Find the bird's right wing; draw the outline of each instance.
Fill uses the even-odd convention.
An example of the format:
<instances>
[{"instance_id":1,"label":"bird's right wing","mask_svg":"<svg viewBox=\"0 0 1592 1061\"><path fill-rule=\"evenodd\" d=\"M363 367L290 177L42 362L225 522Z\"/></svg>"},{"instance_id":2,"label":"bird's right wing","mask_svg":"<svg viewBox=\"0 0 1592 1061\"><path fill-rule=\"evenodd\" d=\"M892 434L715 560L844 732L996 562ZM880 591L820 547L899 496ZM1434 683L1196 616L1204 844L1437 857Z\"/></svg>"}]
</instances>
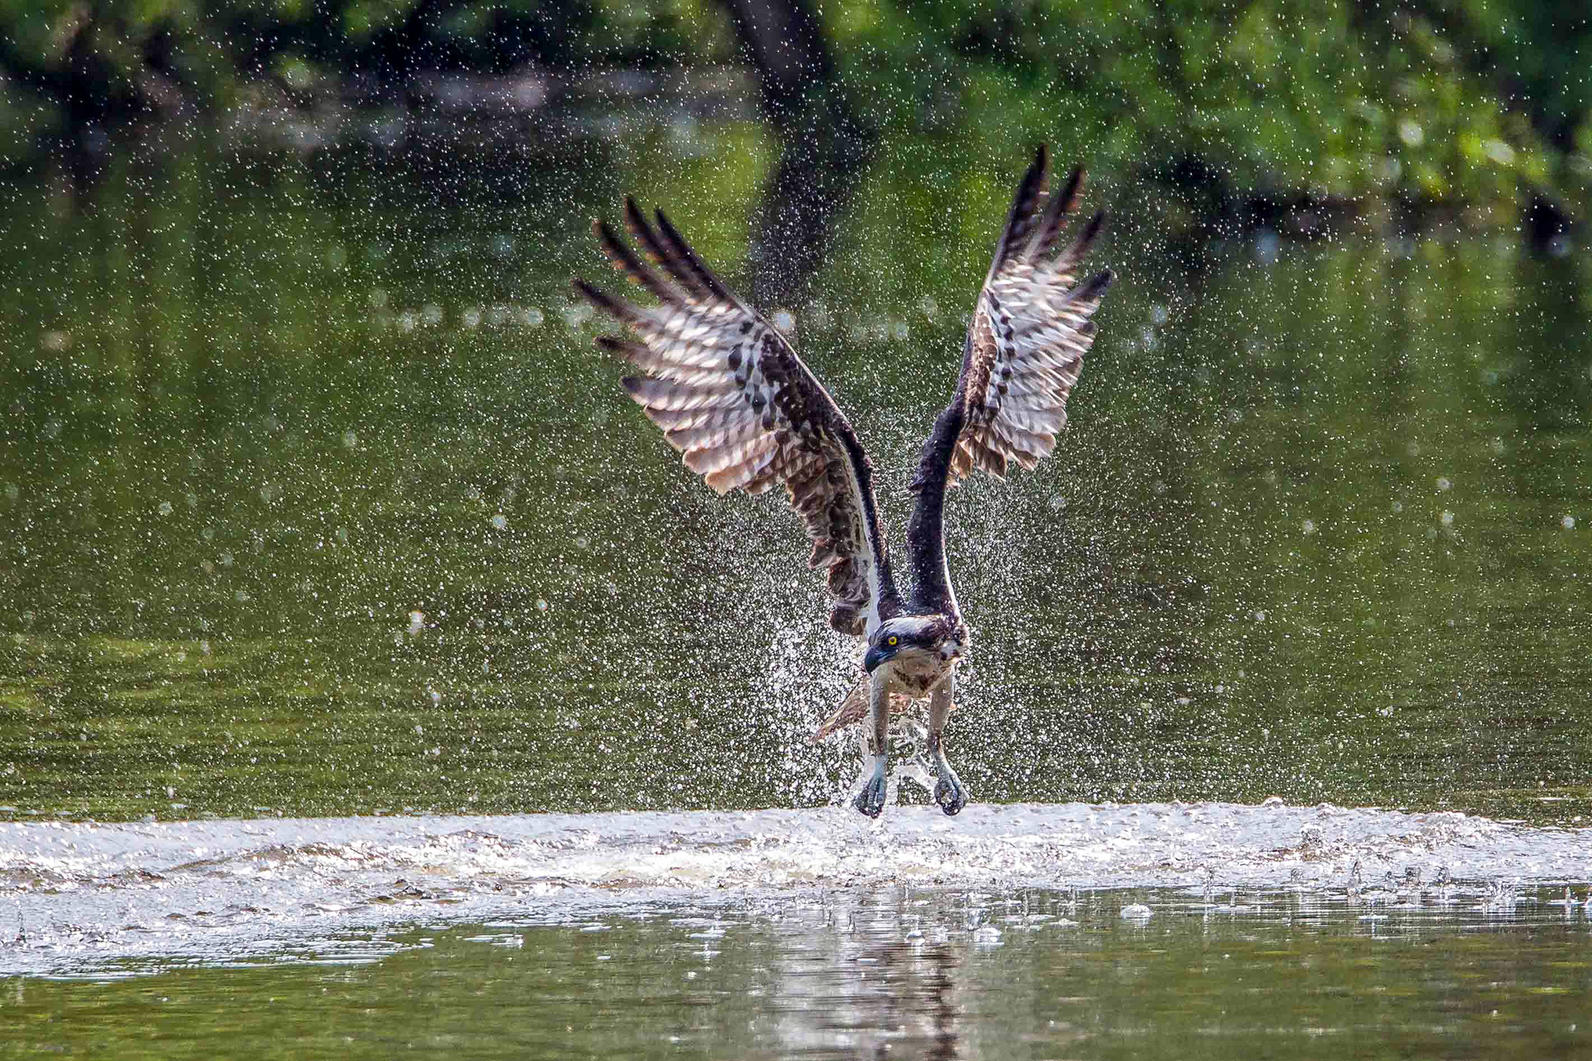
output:
<instances>
[{"instance_id":1,"label":"bird's right wing","mask_svg":"<svg viewBox=\"0 0 1592 1061\"><path fill-rule=\"evenodd\" d=\"M871 481L871 466L850 423L785 338L727 288L698 257L660 210L653 229L632 200L626 200L626 222L633 236L664 275L646 265L604 222L594 222L594 232L616 268L658 298L660 305L644 307L610 295L577 278L578 293L634 331L640 342L602 335L596 342L641 371L622 380L626 389L694 471L721 495L737 487L756 494L783 483L813 542L810 566L826 569L833 604L829 623L841 632L858 634L899 607Z\"/></svg>"},{"instance_id":2,"label":"bird's right wing","mask_svg":"<svg viewBox=\"0 0 1592 1061\"><path fill-rule=\"evenodd\" d=\"M943 548L943 502L947 486L979 468L1003 478L1010 460L1029 470L1052 451L1066 419L1066 402L1095 334L1092 317L1113 277L1109 268L1080 283L1077 270L1103 227L1104 213L1096 213L1066 247L1055 250L1065 221L1078 202L1083 172L1075 169L1060 194L1049 194L1049 155L1042 145L1019 186L966 336L964 357L956 392L925 443L913 487L919 496L906 534L916 583L914 604L950 613L956 610Z\"/></svg>"},{"instance_id":3,"label":"bird's right wing","mask_svg":"<svg viewBox=\"0 0 1592 1061\"><path fill-rule=\"evenodd\" d=\"M1001 478L1012 460L1029 470L1054 449L1056 437L1066 423L1066 402L1094 336L1093 315L1114 275L1108 268L1079 283L1079 267L1103 227L1104 212L1097 212L1066 247L1056 250L1060 234L1081 193L1083 173L1076 168L1058 195L1048 191L1048 154L1042 145L1019 187L969 327L967 349L958 390L967 411L950 470L958 480L977 466Z\"/></svg>"}]
</instances>

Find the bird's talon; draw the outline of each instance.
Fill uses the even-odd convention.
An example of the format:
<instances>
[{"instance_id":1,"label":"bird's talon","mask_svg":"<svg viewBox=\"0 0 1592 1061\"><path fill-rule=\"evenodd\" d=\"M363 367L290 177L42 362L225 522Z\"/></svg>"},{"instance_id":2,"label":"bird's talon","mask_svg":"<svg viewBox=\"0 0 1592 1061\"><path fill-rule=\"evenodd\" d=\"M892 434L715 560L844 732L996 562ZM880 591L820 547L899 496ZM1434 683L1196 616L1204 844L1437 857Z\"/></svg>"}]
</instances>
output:
<instances>
[{"instance_id":1,"label":"bird's talon","mask_svg":"<svg viewBox=\"0 0 1592 1061\"><path fill-rule=\"evenodd\" d=\"M878 776L869 779L853 800L853 805L858 811L871 818L879 818L884 808L886 797L886 783L884 777Z\"/></svg>"},{"instance_id":2,"label":"bird's talon","mask_svg":"<svg viewBox=\"0 0 1592 1061\"><path fill-rule=\"evenodd\" d=\"M949 776L942 776L935 785L933 796L935 801L947 816L955 816L965 807L967 800L967 792L956 776L953 774Z\"/></svg>"}]
</instances>

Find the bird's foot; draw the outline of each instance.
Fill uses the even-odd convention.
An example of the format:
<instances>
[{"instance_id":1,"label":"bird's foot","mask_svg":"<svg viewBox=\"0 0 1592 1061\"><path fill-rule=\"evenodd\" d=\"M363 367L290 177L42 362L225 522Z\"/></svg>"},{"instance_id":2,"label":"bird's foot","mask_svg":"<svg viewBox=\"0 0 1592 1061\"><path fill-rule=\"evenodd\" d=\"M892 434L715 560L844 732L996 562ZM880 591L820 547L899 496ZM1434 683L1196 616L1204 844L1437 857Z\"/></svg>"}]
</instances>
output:
<instances>
[{"instance_id":1,"label":"bird's foot","mask_svg":"<svg viewBox=\"0 0 1592 1061\"><path fill-rule=\"evenodd\" d=\"M884 756L875 757L873 766L861 789L853 799L853 805L858 811L871 818L878 818L883 811L887 795L887 763Z\"/></svg>"},{"instance_id":2,"label":"bird's foot","mask_svg":"<svg viewBox=\"0 0 1592 1061\"><path fill-rule=\"evenodd\" d=\"M947 816L953 816L959 813L968 802L968 793L955 772L948 765L942 764L933 792L933 798Z\"/></svg>"}]
</instances>

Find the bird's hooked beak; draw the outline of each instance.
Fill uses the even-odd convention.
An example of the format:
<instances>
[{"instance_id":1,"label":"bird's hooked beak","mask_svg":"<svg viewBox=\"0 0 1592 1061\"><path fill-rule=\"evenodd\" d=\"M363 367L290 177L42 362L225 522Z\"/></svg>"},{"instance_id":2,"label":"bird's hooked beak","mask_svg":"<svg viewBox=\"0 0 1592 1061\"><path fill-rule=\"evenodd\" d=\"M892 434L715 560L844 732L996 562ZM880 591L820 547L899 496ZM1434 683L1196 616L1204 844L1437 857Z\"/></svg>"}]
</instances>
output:
<instances>
[{"instance_id":1,"label":"bird's hooked beak","mask_svg":"<svg viewBox=\"0 0 1592 1061\"><path fill-rule=\"evenodd\" d=\"M863 664L866 671L871 674L878 666L887 661L895 654L895 650L881 644L870 646L864 658Z\"/></svg>"}]
</instances>

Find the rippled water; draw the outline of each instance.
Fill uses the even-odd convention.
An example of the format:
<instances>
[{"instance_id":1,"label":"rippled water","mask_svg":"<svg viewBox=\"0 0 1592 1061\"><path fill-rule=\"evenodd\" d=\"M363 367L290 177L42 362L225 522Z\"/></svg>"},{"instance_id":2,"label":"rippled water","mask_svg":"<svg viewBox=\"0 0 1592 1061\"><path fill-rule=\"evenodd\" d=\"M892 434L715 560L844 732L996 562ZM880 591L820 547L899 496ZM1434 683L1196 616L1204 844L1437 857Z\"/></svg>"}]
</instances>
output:
<instances>
[{"instance_id":1,"label":"rippled water","mask_svg":"<svg viewBox=\"0 0 1592 1061\"><path fill-rule=\"evenodd\" d=\"M961 1058L1331 1056L1571 1057L1587 1051L1585 918L1533 900L1500 914L1459 907L1385 911L1292 893L1254 892L1212 904L1177 892L1065 894L1028 891L979 896L974 903L925 891L891 891L694 914L661 909L550 926L514 919L476 925L312 940L284 961L213 971L175 969L155 979L8 984L4 1006L12 1029L27 1021L37 1048L133 1057L393 1056L454 1057ZM1127 904L1149 905L1150 918L1121 918Z\"/></svg>"},{"instance_id":2,"label":"rippled water","mask_svg":"<svg viewBox=\"0 0 1592 1061\"><path fill-rule=\"evenodd\" d=\"M1364 1050L1560 1057L1589 1047L1585 1000L1592 987L1592 892L1585 881L1592 835L1467 817L1338 808L1206 805L972 807L953 822L931 808L902 808L876 825L844 810L313 820L109 825L0 825L4 895L0 974L33 974L0 990L9 1028L28 1028L27 1048L146 1056L267 1056L285 1040L305 1053L504 1057L970 1057L1355 1055Z\"/></svg>"}]
</instances>

